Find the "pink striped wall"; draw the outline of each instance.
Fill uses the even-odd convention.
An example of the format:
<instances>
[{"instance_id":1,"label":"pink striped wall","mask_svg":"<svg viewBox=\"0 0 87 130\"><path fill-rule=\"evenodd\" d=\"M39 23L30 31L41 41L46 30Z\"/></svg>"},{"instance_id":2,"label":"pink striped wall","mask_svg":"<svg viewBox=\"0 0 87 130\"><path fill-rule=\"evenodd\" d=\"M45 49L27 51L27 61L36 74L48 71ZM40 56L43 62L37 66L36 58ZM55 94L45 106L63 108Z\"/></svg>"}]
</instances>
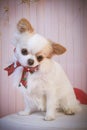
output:
<instances>
[{"instance_id":1,"label":"pink striped wall","mask_svg":"<svg viewBox=\"0 0 87 130\"><path fill-rule=\"evenodd\" d=\"M0 116L3 116L11 113L16 112L23 108L23 101L22 96L19 92L19 91L12 87L12 81L10 77L9 79L5 71L2 69L7 66L8 63L11 58L13 51L13 46L10 44L11 42L12 37L14 33L16 24L20 18L24 17L30 20L30 21L34 27L39 33L56 42L58 42L65 46L67 48L67 52L65 55L58 57L54 57L54 59L62 65L67 73L74 87L77 87L87 92L87 52L86 54L87 48L87 1L85 0L38 0L37 2L33 2L29 3L29 0L28 1L28 3L22 3L22 0L0 0Z\"/></svg>"}]
</instances>

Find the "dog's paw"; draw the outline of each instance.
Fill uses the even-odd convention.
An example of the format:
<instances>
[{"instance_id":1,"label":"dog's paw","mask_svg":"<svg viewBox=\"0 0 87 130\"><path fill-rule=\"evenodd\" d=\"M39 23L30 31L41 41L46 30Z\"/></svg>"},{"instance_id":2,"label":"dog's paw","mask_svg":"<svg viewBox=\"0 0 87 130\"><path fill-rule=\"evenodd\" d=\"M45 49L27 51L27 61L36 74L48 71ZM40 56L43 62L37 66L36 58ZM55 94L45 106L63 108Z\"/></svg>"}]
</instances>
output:
<instances>
[{"instance_id":1,"label":"dog's paw","mask_svg":"<svg viewBox=\"0 0 87 130\"><path fill-rule=\"evenodd\" d=\"M55 119L55 116L45 116L44 120L47 121L51 121Z\"/></svg>"},{"instance_id":2,"label":"dog's paw","mask_svg":"<svg viewBox=\"0 0 87 130\"><path fill-rule=\"evenodd\" d=\"M70 109L66 110L63 112L67 115L74 115L75 113L75 111Z\"/></svg>"},{"instance_id":3,"label":"dog's paw","mask_svg":"<svg viewBox=\"0 0 87 130\"><path fill-rule=\"evenodd\" d=\"M18 115L25 116L29 115L31 113L28 111L20 111L18 114Z\"/></svg>"}]
</instances>

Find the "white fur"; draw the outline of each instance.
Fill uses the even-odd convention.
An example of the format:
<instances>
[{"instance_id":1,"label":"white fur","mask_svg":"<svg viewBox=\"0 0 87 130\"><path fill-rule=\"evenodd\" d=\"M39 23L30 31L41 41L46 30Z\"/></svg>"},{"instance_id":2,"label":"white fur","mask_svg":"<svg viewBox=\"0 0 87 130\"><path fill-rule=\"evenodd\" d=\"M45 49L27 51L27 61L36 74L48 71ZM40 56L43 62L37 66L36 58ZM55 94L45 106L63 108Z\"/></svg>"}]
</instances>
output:
<instances>
[{"instance_id":1,"label":"white fur","mask_svg":"<svg viewBox=\"0 0 87 130\"><path fill-rule=\"evenodd\" d=\"M34 54L42 50L45 46L46 44L47 46L48 41L42 36L38 34L33 35L28 41L28 44L27 44L29 48L30 52L34 53ZM31 47L31 45L32 45L32 46ZM38 45L38 46L37 47L37 45Z\"/></svg>"},{"instance_id":2,"label":"white fur","mask_svg":"<svg viewBox=\"0 0 87 130\"><path fill-rule=\"evenodd\" d=\"M27 61L31 56L35 61L34 67L35 65L39 65L39 70L35 72L32 74L28 73L27 84L27 89L22 86L19 88L21 89L24 96L25 104L25 110L20 112L19 114L23 115L27 115L34 111L39 111L37 110L46 111L45 121L46 120L52 120L56 118L56 110L60 108L64 113L68 114L72 114L80 110L79 104L77 100L76 99L73 89L73 88L66 75L61 66L57 63L51 59L45 58L44 59L41 63L38 63L35 57L35 54L42 50L45 46L49 44L47 40L43 37L38 34L35 34L31 37L25 36L25 33L24 36L17 36L18 39L17 39L16 43L14 43L16 47L16 50L15 55L18 60L22 65L26 66L27 65ZM19 81L16 79L20 79L21 76L20 75L22 74L20 66L14 73L14 74L16 78L15 80L19 83L20 80ZM20 52L21 48L23 48L23 47L28 49L30 53L30 54L26 56L22 56L22 55ZM19 42L17 44L17 41L21 41Z\"/></svg>"}]
</instances>

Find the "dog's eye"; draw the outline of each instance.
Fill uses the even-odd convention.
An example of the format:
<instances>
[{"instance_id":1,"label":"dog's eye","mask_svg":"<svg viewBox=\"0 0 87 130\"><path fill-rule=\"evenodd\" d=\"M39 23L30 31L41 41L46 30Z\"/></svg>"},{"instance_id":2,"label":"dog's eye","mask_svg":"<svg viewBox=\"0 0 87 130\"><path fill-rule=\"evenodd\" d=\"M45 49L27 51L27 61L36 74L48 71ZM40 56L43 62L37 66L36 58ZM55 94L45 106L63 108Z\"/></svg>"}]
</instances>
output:
<instances>
[{"instance_id":1,"label":"dog's eye","mask_svg":"<svg viewBox=\"0 0 87 130\"><path fill-rule=\"evenodd\" d=\"M39 62L43 60L44 57L42 55L38 55L40 56L37 56L37 59Z\"/></svg>"},{"instance_id":2,"label":"dog's eye","mask_svg":"<svg viewBox=\"0 0 87 130\"><path fill-rule=\"evenodd\" d=\"M21 50L21 53L24 55L28 55L28 53L27 48L26 50L25 48Z\"/></svg>"}]
</instances>

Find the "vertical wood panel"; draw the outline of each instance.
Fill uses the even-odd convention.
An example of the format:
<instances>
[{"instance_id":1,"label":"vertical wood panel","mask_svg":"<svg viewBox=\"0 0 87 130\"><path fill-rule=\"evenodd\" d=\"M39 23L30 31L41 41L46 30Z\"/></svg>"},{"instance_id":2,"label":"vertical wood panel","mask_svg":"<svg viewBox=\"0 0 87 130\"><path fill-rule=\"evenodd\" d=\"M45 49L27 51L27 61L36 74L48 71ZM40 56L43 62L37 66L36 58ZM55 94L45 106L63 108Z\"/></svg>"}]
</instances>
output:
<instances>
[{"instance_id":1,"label":"vertical wood panel","mask_svg":"<svg viewBox=\"0 0 87 130\"><path fill-rule=\"evenodd\" d=\"M22 96L19 91L12 87L12 82L11 78L7 76L6 72L4 72L3 68L6 67L13 54L13 45L10 44L17 24L18 20L24 17L28 19L34 27L37 32L54 41L60 43L67 48L67 52L63 55L58 57L54 57L54 59L62 65L64 69L67 73L74 87L77 87L87 92L87 53L86 55L87 47L87 28L86 30L87 22L87 1L85 0L38 0L37 2L23 3L22 4L22 0L0 0L0 116L19 111L23 108L23 101ZM6 7L8 7L9 11L5 12Z\"/></svg>"},{"instance_id":2,"label":"vertical wood panel","mask_svg":"<svg viewBox=\"0 0 87 130\"><path fill-rule=\"evenodd\" d=\"M24 3L22 8L23 12L22 13L24 14L22 14L24 18L25 18L29 19L30 9L29 11L30 5L29 1L28 3Z\"/></svg>"},{"instance_id":3,"label":"vertical wood panel","mask_svg":"<svg viewBox=\"0 0 87 130\"><path fill-rule=\"evenodd\" d=\"M58 7L59 15L59 24L58 22L59 28L59 40L62 45L66 47L67 47L66 38L66 1L64 0L60 1L62 0L59 0L58 5L59 3L59 9ZM66 72L67 68L66 63L67 53L64 54L66 55L61 55L60 58L60 63L63 67L65 70Z\"/></svg>"},{"instance_id":4,"label":"vertical wood panel","mask_svg":"<svg viewBox=\"0 0 87 130\"><path fill-rule=\"evenodd\" d=\"M81 32L82 34L81 29L81 25L82 27L81 23L81 19L80 21L81 15L81 5L80 0L75 1L75 0L74 1L74 15L73 20L74 18L73 24L74 28L73 26L73 36L74 44L73 42L74 46L74 80L76 88L78 85L80 89L81 87L81 81L82 83L81 75L82 71L81 73L81 66L82 68L81 61L81 56L82 52L81 47Z\"/></svg>"},{"instance_id":5,"label":"vertical wood panel","mask_svg":"<svg viewBox=\"0 0 87 130\"><path fill-rule=\"evenodd\" d=\"M33 27L34 25L35 30L39 30L37 28L37 5L38 3L37 2L33 2L33 4L31 1L30 6L30 21L32 25Z\"/></svg>"},{"instance_id":6,"label":"vertical wood panel","mask_svg":"<svg viewBox=\"0 0 87 130\"><path fill-rule=\"evenodd\" d=\"M1 89L2 83L1 85L2 79L1 74L2 68L1 70L2 62L2 52L1 54L2 48L2 31L1 26L2 28L2 24L1 20L0 21L0 116L1 114L1 97L2 99L1 94ZM2 18L2 6L1 8L2 3L0 1L0 19Z\"/></svg>"},{"instance_id":7,"label":"vertical wood panel","mask_svg":"<svg viewBox=\"0 0 87 130\"><path fill-rule=\"evenodd\" d=\"M8 59L12 59L13 53L13 47L11 43L12 38L12 34L13 35L15 30L15 26L13 25L17 24L15 22L15 17L14 17L16 14L16 7L15 9L16 5L15 7L15 2L16 1L12 0L10 1L9 2L9 33L8 44L10 52L9 50L8 53ZM15 110L16 104L16 92L12 85L12 81L11 77L8 77L8 82L9 80L8 84L9 90L9 113L14 113L16 109Z\"/></svg>"},{"instance_id":8,"label":"vertical wood panel","mask_svg":"<svg viewBox=\"0 0 87 130\"><path fill-rule=\"evenodd\" d=\"M45 16L44 11L45 5L45 1L41 0L39 2L38 0L37 9L37 32L43 35L44 35L45 27L44 28L45 24L44 26L45 20Z\"/></svg>"},{"instance_id":9,"label":"vertical wood panel","mask_svg":"<svg viewBox=\"0 0 87 130\"><path fill-rule=\"evenodd\" d=\"M82 87L87 93L87 27L86 29L87 23L87 0L84 0L83 7L83 17L84 15L83 20L83 26L84 24L83 29L83 40L84 46L82 47L83 49L83 55L84 53L83 57L84 61L83 59L83 65L82 69L83 69L82 73L82 77L85 77L81 79L83 79L82 82Z\"/></svg>"},{"instance_id":10,"label":"vertical wood panel","mask_svg":"<svg viewBox=\"0 0 87 130\"><path fill-rule=\"evenodd\" d=\"M73 45L73 36L72 38L73 34L73 1L71 0L72 1L67 0L66 3L66 37L67 51L67 60L66 58L67 62L66 60L67 64L67 74L68 74L70 79L72 83L73 84L74 84L73 80L74 74L74 67L73 63L74 59L73 55L74 51L73 48L74 50Z\"/></svg>"},{"instance_id":11,"label":"vertical wood panel","mask_svg":"<svg viewBox=\"0 0 87 130\"><path fill-rule=\"evenodd\" d=\"M5 8L8 7L8 0L6 1L2 1L2 10L1 14L2 12L1 17L2 15L1 24L2 28L1 26L1 31L2 35L1 36L2 41L1 45L2 43L1 47L1 51L0 49L2 58L1 61L2 61L1 72L0 76L1 80L1 87L0 85L1 89L1 105L0 103L1 111L1 115L5 115L8 114L8 109L9 105L8 101L9 103L9 99L8 96L9 98L8 92L9 94L8 82L7 75L5 75L5 71L4 73L3 69L8 61L7 57L5 55L6 53L8 57L8 40L9 34L7 33L9 29L8 27L8 23L9 19L8 16L8 12L5 11ZM3 28L4 26L4 30Z\"/></svg>"}]
</instances>

